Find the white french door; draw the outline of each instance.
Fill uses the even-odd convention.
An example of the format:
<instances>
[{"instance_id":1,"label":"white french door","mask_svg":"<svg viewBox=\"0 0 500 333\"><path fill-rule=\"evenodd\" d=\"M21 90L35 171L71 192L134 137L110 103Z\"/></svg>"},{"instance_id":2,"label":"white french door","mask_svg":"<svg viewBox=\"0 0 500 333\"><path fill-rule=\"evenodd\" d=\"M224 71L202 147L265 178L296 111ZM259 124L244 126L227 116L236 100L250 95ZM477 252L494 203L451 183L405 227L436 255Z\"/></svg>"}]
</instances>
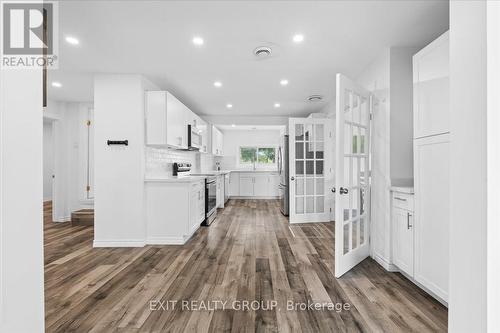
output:
<instances>
[{"instance_id":1,"label":"white french door","mask_svg":"<svg viewBox=\"0 0 500 333\"><path fill-rule=\"evenodd\" d=\"M331 190L333 183L333 173L331 160L332 156L331 137L331 119L297 118L289 118L289 183L290 205L289 219L291 223L318 222L326 222L330 220L333 197Z\"/></svg>"},{"instance_id":2,"label":"white french door","mask_svg":"<svg viewBox=\"0 0 500 333\"><path fill-rule=\"evenodd\" d=\"M343 75L337 73L336 80L336 129L335 166L336 183L335 190L335 276L339 277L356 265L369 255L369 226L370 222L369 209L369 146L370 114L372 102L372 96L364 89Z\"/></svg>"}]
</instances>

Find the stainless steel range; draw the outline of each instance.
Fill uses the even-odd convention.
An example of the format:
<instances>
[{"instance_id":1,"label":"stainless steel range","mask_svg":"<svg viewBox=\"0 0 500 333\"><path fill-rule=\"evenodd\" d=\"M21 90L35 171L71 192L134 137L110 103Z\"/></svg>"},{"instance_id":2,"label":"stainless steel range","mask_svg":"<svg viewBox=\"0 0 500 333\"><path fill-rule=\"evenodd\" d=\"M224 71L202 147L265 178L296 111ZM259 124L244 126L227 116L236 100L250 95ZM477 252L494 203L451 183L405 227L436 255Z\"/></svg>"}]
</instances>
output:
<instances>
[{"instance_id":1,"label":"stainless steel range","mask_svg":"<svg viewBox=\"0 0 500 333\"><path fill-rule=\"evenodd\" d=\"M202 225L209 226L215 219L217 215L217 210L216 206L217 202L217 179L216 175L212 174L191 174L191 163L173 163L173 176L205 176L205 219Z\"/></svg>"}]
</instances>

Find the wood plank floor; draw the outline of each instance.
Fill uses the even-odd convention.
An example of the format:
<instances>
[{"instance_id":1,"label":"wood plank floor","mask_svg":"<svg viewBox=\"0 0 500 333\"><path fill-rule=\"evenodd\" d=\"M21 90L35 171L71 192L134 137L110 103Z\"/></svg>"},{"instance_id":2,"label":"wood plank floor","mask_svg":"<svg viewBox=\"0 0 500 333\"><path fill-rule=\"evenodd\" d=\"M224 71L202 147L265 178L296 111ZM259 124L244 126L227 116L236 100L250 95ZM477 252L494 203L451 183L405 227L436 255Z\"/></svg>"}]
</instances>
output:
<instances>
[{"instance_id":1,"label":"wood plank floor","mask_svg":"<svg viewBox=\"0 0 500 333\"><path fill-rule=\"evenodd\" d=\"M398 273L388 273L371 259L367 259L340 279L334 279L334 223L320 223L289 226L286 219L279 212L278 200L231 200L212 226L200 229L185 246L150 246L142 248L92 248L93 228L88 226L72 226L68 223L52 223L48 214L45 226L45 304L47 332L329 332L437 332L447 330L447 309ZM324 304L322 309L300 309L301 304ZM340 311L329 308L339 305L345 307ZM195 310L195 304L199 307L205 306L209 309ZM299 307L290 310L289 304ZM241 301L259 301L247 304Z\"/></svg>"}]
</instances>

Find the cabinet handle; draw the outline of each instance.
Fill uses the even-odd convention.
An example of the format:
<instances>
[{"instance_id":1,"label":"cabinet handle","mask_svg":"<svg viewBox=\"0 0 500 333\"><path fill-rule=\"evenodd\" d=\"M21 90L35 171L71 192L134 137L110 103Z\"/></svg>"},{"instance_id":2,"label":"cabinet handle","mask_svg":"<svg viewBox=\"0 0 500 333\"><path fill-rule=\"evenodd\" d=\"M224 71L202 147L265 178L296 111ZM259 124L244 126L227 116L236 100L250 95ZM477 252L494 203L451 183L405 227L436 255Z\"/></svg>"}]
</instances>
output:
<instances>
[{"instance_id":1,"label":"cabinet handle","mask_svg":"<svg viewBox=\"0 0 500 333\"><path fill-rule=\"evenodd\" d=\"M407 227L408 231L412 226L411 224L410 226L410 216L412 216L412 213L411 215L408 211L407 214Z\"/></svg>"},{"instance_id":2,"label":"cabinet handle","mask_svg":"<svg viewBox=\"0 0 500 333\"><path fill-rule=\"evenodd\" d=\"M402 198L398 197L394 197L394 199L401 201L407 201L407 199Z\"/></svg>"}]
</instances>

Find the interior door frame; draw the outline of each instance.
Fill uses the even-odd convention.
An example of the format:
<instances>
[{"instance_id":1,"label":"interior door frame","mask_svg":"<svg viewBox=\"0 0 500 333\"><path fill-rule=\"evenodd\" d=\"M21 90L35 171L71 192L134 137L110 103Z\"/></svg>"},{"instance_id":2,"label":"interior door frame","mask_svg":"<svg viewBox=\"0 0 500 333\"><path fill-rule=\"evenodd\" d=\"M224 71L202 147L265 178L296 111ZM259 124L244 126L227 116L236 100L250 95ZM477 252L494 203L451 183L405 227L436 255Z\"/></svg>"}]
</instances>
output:
<instances>
[{"instance_id":1,"label":"interior door frame","mask_svg":"<svg viewBox=\"0 0 500 333\"><path fill-rule=\"evenodd\" d=\"M333 132L332 119L328 118L289 118L289 148L288 152L289 172L288 176L289 180L289 224L301 223L330 222L334 200L332 190L334 182L333 162L333 157L330 152L332 151ZM324 192L325 200L323 213L304 213L299 215L295 213L296 201L295 197L296 181L295 158L296 154L295 147L295 124L305 124L307 123L314 125L319 124L324 125L324 155L323 159L324 185ZM306 168L304 165L304 173L306 173ZM306 190L304 184L304 192ZM306 209L304 203L304 210Z\"/></svg>"},{"instance_id":2,"label":"interior door frame","mask_svg":"<svg viewBox=\"0 0 500 333\"><path fill-rule=\"evenodd\" d=\"M59 116L51 113L44 112L43 117L43 121L47 121L51 123L52 138L51 143L53 151L53 166L52 189L52 221L57 221L57 210L59 202L58 195L58 187L56 184L58 181L58 161L57 157L59 153L59 148L57 144L57 139L56 135L58 121L60 120Z\"/></svg>"},{"instance_id":3,"label":"interior door frame","mask_svg":"<svg viewBox=\"0 0 500 333\"><path fill-rule=\"evenodd\" d=\"M371 232L371 174L370 170L371 148L371 116L373 109L374 97L371 93L348 78L341 74L337 74L336 79L336 118L335 161L335 276L338 278L348 271L371 254L370 238ZM344 184L345 177L344 174L345 169L344 162L345 157L344 148L344 119L345 113L340 111L344 111L345 100L345 92L343 88L358 92L367 98L367 102L365 134L366 140L364 144L366 154L365 159L365 176L366 186L364 198L364 211L365 217L363 226L364 236L363 244L359 245L361 237L359 232L357 232L356 248L352 249L352 221L351 216L352 212L350 202L349 202L347 223L345 223L344 218L345 213L342 204L343 194L341 190L347 188L352 194L351 183L351 177L352 167L349 171L349 184ZM349 222L349 249L347 253L344 253L344 227ZM357 211L355 221L360 225L363 214ZM354 105L352 97L349 102L351 110ZM359 177L358 182L359 192L362 187L360 183L361 177ZM359 163L357 169L358 175L360 174ZM353 121L351 128L356 126ZM354 158L354 154L350 154Z\"/></svg>"}]
</instances>

